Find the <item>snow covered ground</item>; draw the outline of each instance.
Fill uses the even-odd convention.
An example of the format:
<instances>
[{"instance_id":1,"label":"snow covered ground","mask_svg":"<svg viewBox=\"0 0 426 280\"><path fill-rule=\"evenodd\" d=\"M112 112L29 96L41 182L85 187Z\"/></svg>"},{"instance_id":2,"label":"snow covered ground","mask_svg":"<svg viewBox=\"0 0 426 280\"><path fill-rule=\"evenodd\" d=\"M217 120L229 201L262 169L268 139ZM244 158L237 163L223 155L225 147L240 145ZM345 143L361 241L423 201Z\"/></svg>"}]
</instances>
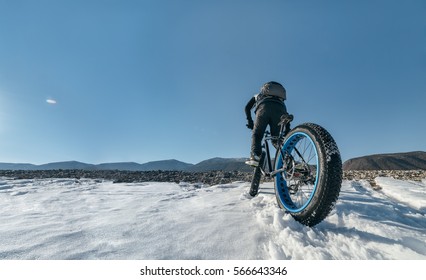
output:
<instances>
[{"instance_id":1,"label":"snow covered ground","mask_svg":"<svg viewBox=\"0 0 426 280\"><path fill-rule=\"evenodd\" d=\"M374 191L366 181L344 181L337 205L327 219L314 228L302 226L277 207L272 183L263 184L257 197L250 199L247 194L249 185L246 181L223 185L208 186L180 183L154 183L114 184L108 181L63 179L39 180L13 180L0 177L0 259L26 260L111 259L201 260L252 259L308 259L369 260L373 259L426 260L426 182L400 181L388 178L377 178L376 182L382 187L382 191Z\"/></svg>"}]
</instances>

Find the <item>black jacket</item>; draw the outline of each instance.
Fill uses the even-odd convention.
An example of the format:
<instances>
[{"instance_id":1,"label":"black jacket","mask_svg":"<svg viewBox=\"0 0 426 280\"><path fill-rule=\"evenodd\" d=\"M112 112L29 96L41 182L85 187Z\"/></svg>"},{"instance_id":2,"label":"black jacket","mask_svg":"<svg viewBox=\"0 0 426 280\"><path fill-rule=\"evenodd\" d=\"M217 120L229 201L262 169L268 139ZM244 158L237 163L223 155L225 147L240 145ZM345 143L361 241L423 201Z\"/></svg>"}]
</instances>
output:
<instances>
[{"instance_id":1,"label":"black jacket","mask_svg":"<svg viewBox=\"0 0 426 280\"><path fill-rule=\"evenodd\" d=\"M273 96L269 96L262 94L258 94L254 96L248 101L248 102L245 107L245 112L247 120L252 120L251 114L251 110L255 107L255 111L256 111L258 107L262 104L266 102L276 102L281 104L285 107L284 101L280 98Z\"/></svg>"}]
</instances>

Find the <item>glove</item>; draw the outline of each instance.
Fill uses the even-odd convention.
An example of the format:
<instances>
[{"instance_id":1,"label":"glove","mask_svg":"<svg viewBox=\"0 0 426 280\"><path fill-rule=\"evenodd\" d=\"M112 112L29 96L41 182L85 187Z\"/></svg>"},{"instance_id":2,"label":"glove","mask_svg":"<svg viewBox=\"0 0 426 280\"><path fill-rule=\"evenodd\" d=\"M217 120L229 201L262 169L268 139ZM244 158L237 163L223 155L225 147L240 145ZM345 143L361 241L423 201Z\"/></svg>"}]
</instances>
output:
<instances>
[{"instance_id":1,"label":"glove","mask_svg":"<svg viewBox=\"0 0 426 280\"><path fill-rule=\"evenodd\" d=\"M250 129L252 130L254 127L254 125L253 120L249 119L247 125L246 126Z\"/></svg>"}]
</instances>

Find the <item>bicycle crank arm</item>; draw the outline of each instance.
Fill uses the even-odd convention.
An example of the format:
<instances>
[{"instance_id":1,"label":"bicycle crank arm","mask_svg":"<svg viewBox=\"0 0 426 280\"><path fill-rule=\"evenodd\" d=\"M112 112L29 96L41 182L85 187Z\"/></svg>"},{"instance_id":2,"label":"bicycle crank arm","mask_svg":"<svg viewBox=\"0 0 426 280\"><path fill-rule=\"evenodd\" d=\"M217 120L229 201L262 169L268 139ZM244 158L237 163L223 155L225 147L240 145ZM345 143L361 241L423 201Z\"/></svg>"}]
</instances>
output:
<instances>
[{"instance_id":1,"label":"bicycle crank arm","mask_svg":"<svg viewBox=\"0 0 426 280\"><path fill-rule=\"evenodd\" d=\"M261 170L262 175L269 178L269 177L273 177L272 176L270 172L267 172L262 169Z\"/></svg>"},{"instance_id":2,"label":"bicycle crank arm","mask_svg":"<svg viewBox=\"0 0 426 280\"><path fill-rule=\"evenodd\" d=\"M280 168L282 169L275 170L270 173L271 178L272 177L281 172L283 172L287 169L283 168Z\"/></svg>"}]
</instances>

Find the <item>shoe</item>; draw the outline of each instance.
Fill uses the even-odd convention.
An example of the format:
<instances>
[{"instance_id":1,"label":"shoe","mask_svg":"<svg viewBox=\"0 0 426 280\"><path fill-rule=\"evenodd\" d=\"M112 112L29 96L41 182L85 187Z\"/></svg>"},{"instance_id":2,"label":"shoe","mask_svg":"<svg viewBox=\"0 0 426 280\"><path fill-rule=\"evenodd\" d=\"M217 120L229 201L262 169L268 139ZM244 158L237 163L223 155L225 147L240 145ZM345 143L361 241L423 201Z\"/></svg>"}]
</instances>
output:
<instances>
[{"instance_id":1,"label":"shoe","mask_svg":"<svg viewBox=\"0 0 426 280\"><path fill-rule=\"evenodd\" d=\"M244 163L250 166L255 167L259 166L260 157L255 155L253 156L247 161Z\"/></svg>"}]
</instances>

